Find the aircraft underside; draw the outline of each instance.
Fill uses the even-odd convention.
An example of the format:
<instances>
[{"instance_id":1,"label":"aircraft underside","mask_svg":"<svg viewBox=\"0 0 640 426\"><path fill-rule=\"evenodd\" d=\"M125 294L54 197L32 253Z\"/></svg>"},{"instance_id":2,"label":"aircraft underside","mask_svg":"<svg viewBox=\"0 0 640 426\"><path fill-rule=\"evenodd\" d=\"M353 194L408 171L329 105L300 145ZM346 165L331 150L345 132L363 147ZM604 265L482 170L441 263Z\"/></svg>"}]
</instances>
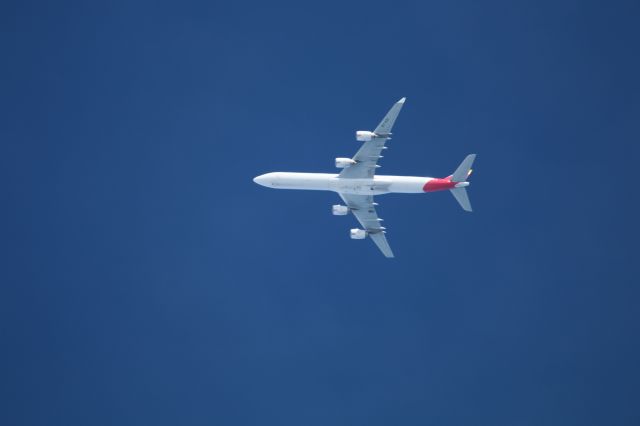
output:
<instances>
[{"instance_id":1,"label":"aircraft underside","mask_svg":"<svg viewBox=\"0 0 640 426\"><path fill-rule=\"evenodd\" d=\"M472 211L465 187L469 185L468 179L475 154L468 155L452 175L442 178L407 176L394 176L376 175L377 163L386 147L386 142L392 138L391 130L406 99L402 98L392 107L374 131L356 131L356 139L364 143L352 158L339 157L335 159L335 166L342 170L339 174L278 172L267 173L254 178L254 182L266 187L281 189L314 190L335 191L346 205L332 205L332 215L340 216L352 213L364 229L350 229L350 239L365 239L368 235L387 258L395 257L385 237L386 228L381 225L382 219L378 217L373 196L391 193L422 193L449 190L464 210Z\"/></svg>"},{"instance_id":2,"label":"aircraft underside","mask_svg":"<svg viewBox=\"0 0 640 426\"><path fill-rule=\"evenodd\" d=\"M264 186L280 189L319 190L325 190L344 193L363 195L379 195L389 193L424 193L424 186L434 178L424 177L400 176L376 176L372 179L357 179L341 178L336 174L312 173L274 172L259 176L253 180Z\"/></svg>"}]
</instances>

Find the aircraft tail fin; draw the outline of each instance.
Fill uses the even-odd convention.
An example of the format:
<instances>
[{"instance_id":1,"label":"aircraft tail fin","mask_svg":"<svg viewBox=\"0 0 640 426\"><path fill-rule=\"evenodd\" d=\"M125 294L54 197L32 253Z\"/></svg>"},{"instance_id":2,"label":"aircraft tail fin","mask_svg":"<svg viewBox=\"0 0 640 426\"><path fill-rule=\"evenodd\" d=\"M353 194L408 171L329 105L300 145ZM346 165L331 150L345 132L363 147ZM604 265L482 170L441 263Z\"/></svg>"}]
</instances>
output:
<instances>
[{"instance_id":1,"label":"aircraft tail fin","mask_svg":"<svg viewBox=\"0 0 640 426\"><path fill-rule=\"evenodd\" d=\"M467 192L465 187L470 184L465 183L472 172L471 168L477 154L469 154L462 162L451 176L450 179L452 182L461 183L450 190L456 200L465 211L471 212L472 208L468 196Z\"/></svg>"},{"instance_id":2,"label":"aircraft tail fin","mask_svg":"<svg viewBox=\"0 0 640 426\"><path fill-rule=\"evenodd\" d=\"M456 200L465 211L471 212L472 208L465 187L461 187L457 188L449 189Z\"/></svg>"}]
</instances>

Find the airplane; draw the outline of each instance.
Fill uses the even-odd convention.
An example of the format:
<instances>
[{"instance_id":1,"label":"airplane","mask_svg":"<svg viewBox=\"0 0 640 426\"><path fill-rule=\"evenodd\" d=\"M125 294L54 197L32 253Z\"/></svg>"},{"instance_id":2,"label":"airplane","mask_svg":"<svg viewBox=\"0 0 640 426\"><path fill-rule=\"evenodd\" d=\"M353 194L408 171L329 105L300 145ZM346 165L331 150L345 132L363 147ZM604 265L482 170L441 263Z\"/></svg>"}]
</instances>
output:
<instances>
[{"instance_id":1,"label":"airplane","mask_svg":"<svg viewBox=\"0 0 640 426\"><path fill-rule=\"evenodd\" d=\"M470 184L467 180L472 171L471 167L475 159L475 154L468 155L451 175L443 178L376 175L376 169L380 167L376 162L383 157L380 153L389 148L384 145L392 136L391 130L407 98L404 97L393 105L381 122L373 131L356 131L356 140L364 143L352 158L335 158L335 167L343 170L339 174L323 173L308 173L274 172L263 174L254 178L254 182L262 186L279 189L320 190L337 192L346 205L332 205L332 214L337 216L346 215L351 211L364 229L355 228L350 230L350 238L359 240L369 236L387 258L393 258L394 255L386 239L386 228L381 225L382 219L378 217L376 210L378 203L374 202L374 196L390 193L426 193L445 190L449 190L460 205L466 211L471 212L472 208L465 188Z\"/></svg>"}]
</instances>

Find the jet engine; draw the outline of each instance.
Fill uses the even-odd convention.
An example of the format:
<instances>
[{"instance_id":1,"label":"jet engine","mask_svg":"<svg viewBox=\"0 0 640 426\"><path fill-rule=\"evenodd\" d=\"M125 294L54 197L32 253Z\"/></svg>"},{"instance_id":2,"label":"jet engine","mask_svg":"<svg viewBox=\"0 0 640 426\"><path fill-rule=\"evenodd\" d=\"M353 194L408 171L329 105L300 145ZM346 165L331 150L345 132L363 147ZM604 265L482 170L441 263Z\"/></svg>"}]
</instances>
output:
<instances>
[{"instance_id":1,"label":"jet engine","mask_svg":"<svg viewBox=\"0 0 640 426\"><path fill-rule=\"evenodd\" d=\"M356 137L357 141L366 142L377 136L376 134L370 131L363 131L361 130L356 132Z\"/></svg>"},{"instance_id":2,"label":"jet engine","mask_svg":"<svg viewBox=\"0 0 640 426\"><path fill-rule=\"evenodd\" d=\"M361 229L355 228L350 230L350 238L353 239L365 239L367 235L367 231Z\"/></svg>"},{"instance_id":3,"label":"jet engine","mask_svg":"<svg viewBox=\"0 0 640 426\"><path fill-rule=\"evenodd\" d=\"M337 216L346 215L348 214L349 210L350 209L346 206L342 205L333 205L332 208L332 214Z\"/></svg>"},{"instance_id":4,"label":"jet engine","mask_svg":"<svg viewBox=\"0 0 640 426\"><path fill-rule=\"evenodd\" d=\"M357 162L350 158L335 158L335 164L336 168L345 168L356 163Z\"/></svg>"}]
</instances>

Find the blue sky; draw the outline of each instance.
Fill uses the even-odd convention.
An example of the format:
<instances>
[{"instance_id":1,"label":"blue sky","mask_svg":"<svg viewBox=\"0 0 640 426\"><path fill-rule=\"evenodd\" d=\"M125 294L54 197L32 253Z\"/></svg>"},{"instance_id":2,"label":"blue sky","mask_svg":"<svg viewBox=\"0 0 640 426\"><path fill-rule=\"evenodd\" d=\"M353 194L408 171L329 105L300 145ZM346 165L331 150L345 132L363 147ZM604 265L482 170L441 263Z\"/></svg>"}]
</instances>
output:
<instances>
[{"instance_id":1,"label":"blue sky","mask_svg":"<svg viewBox=\"0 0 640 426\"><path fill-rule=\"evenodd\" d=\"M1 424L368 425L541 425L636 424L640 421L637 250L639 203L635 186L640 132L639 3L631 1L281 2L9 2L1 5L1 169L3 178L2 277L0 300ZM396 99L408 97L379 173L447 176L468 153L478 153L470 193L475 212L467 215L448 194L382 196L377 199L397 259L385 260L371 242L348 240L355 218L330 216L333 193L269 190L252 183L253 176L272 171L333 171L333 157L351 156L358 148L353 131L373 128Z\"/></svg>"}]
</instances>

